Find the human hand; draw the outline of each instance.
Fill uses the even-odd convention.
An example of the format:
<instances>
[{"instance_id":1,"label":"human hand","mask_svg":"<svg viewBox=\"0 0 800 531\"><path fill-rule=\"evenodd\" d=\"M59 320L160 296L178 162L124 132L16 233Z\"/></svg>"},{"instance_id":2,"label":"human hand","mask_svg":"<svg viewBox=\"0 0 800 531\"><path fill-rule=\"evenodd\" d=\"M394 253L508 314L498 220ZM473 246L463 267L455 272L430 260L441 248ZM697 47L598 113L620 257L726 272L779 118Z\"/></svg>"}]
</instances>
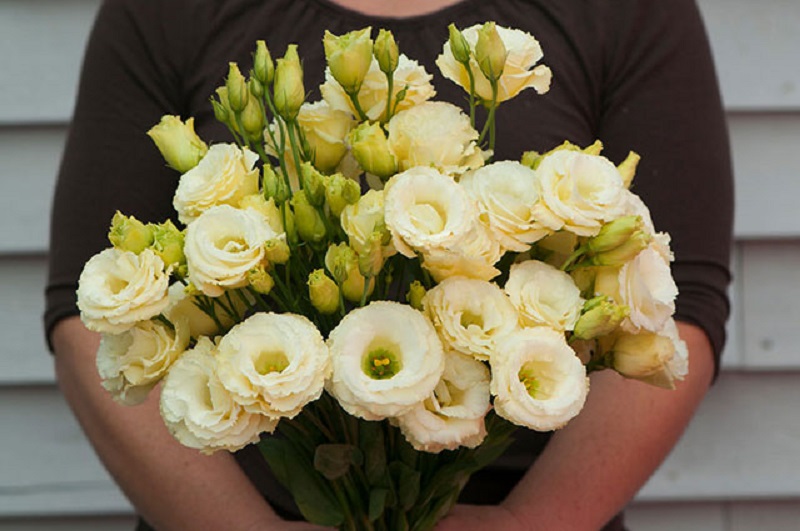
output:
<instances>
[{"instance_id":1,"label":"human hand","mask_svg":"<svg viewBox=\"0 0 800 531\"><path fill-rule=\"evenodd\" d=\"M509 510L502 506L456 505L450 513L436 525L435 531L484 531L488 529L500 529L504 531L530 531L529 527L525 525Z\"/></svg>"}]
</instances>

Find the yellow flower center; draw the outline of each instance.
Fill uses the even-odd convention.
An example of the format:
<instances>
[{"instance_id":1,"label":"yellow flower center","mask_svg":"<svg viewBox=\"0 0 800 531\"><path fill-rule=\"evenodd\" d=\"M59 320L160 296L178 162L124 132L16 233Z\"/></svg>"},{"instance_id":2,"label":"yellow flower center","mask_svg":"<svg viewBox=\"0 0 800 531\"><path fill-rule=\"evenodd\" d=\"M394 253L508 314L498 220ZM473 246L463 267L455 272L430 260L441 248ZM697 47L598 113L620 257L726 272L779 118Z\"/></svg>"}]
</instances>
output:
<instances>
[{"instance_id":1,"label":"yellow flower center","mask_svg":"<svg viewBox=\"0 0 800 531\"><path fill-rule=\"evenodd\" d=\"M286 355L281 351L264 351L259 354L254 361L255 370L261 375L266 375L275 372L281 372L288 367L289 361Z\"/></svg>"},{"instance_id":2,"label":"yellow flower center","mask_svg":"<svg viewBox=\"0 0 800 531\"><path fill-rule=\"evenodd\" d=\"M402 368L402 364L399 358L389 349L382 347L371 349L364 358L362 364L362 369L370 378L378 380L389 379L398 373Z\"/></svg>"},{"instance_id":3,"label":"yellow flower center","mask_svg":"<svg viewBox=\"0 0 800 531\"><path fill-rule=\"evenodd\" d=\"M524 386L531 397L536 400L547 400L552 394L555 383L549 375L547 371L549 363L544 362L527 362L520 370L518 374L519 380Z\"/></svg>"},{"instance_id":4,"label":"yellow flower center","mask_svg":"<svg viewBox=\"0 0 800 531\"><path fill-rule=\"evenodd\" d=\"M419 203L409 207L409 217L414 226L419 230L427 234L436 234L444 230L446 217L438 205L427 203Z\"/></svg>"},{"instance_id":5,"label":"yellow flower center","mask_svg":"<svg viewBox=\"0 0 800 531\"><path fill-rule=\"evenodd\" d=\"M460 321L461 327L468 328L473 325L482 328L484 324L482 316L478 314L475 314L469 311L464 311L461 316Z\"/></svg>"}]
</instances>

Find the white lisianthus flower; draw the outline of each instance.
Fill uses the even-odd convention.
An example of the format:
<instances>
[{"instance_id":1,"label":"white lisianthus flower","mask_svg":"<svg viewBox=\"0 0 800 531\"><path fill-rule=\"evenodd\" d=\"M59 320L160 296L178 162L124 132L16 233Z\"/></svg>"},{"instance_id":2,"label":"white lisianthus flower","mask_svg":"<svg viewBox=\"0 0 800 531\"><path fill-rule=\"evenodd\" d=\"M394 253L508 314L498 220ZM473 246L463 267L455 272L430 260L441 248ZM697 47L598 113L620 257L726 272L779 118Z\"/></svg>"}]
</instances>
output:
<instances>
[{"instance_id":1,"label":"white lisianthus flower","mask_svg":"<svg viewBox=\"0 0 800 531\"><path fill-rule=\"evenodd\" d=\"M348 313L331 333L328 342L333 362L333 375L325 387L348 413L367 420L377 420L402 415L431 395L444 372L444 355L442 345L432 325L422 314L409 306L394 302L378 301Z\"/></svg>"},{"instance_id":2,"label":"white lisianthus flower","mask_svg":"<svg viewBox=\"0 0 800 531\"><path fill-rule=\"evenodd\" d=\"M479 134L471 125L469 117L457 106L446 102L431 101L416 106L396 114L388 123L388 143L401 171L420 166L432 166L445 174L457 174L480 167L484 164L484 154L477 144Z\"/></svg>"},{"instance_id":3,"label":"white lisianthus flower","mask_svg":"<svg viewBox=\"0 0 800 531\"><path fill-rule=\"evenodd\" d=\"M442 378L433 393L422 403L403 415L392 420L399 427L406 439L416 450L435 453L445 450L454 450L462 446L472 448L482 443L486 435L484 418L490 407L490 399L489 388L490 376L488 368L482 363L468 356L449 351L445 356L445 367Z\"/></svg>"},{"instance_id":4,"label":"white lisianthus flower","mask_svg":"<svg viewBox=\"0 0 800 531\"><path fill-rule=\"evenodd\" d=\"M626 189L623 195L622 210L621 215L625 216L632 215L639 216L642 220L643 225L645 229L653 238L650 246L656 250L665 260L671 262L674 258L673 254L670 248L670 235L666 233L656 232L649 209L639 196Z\"/></svg>"},{"instance_id":5,"label":"white lisianthus flower","mask_svg":"<svg viewBox=\"0 0 800 531\"><path fill-rule=\"evenodd\" d=\"M592 236L597 234L604 223L620 217L622 211L625 189L622 178L616 166L604 157L567 149L557 149L543 157L536 170L540 185L540 201L534 206L533 215L542 224L553 230L565 229L581 236Z\"/></svg>"},{"instance_id":6,"label":"white lisianthus flower","mask_svg":"<svg viewBox=\"0 0 800 531\"><path fill-rule=\"evenodd\" d=\"M532 243L552 232L535 220L532 207L539 201L539 186L536 172L516 161L499 161L464 174L459 182L477 202L480 208L482 221L488 226L503 248L517 252L527 251Z\"/></svg>"},{"instance_id":7,"label":"white lisianthus flower","mask_svg":"<svg viewBox=\"0 0 800 531\"><path fill-rule=\"evenodd\" d=\"M422 266L430 272L435 281L440 282L447 278L459 276L489 281L501 272L494 266L502 257L503 251L497 240L493 238L487 227L477 222L470 231L464 235L462 240L455 245L450 245L434 248L430 248L422 251Z\"/></svg>"},{"instance_id":8,"label":"white lisianthus flower","mask_svg":"<svg viewBox=\"0 0 800 531\"><path fill-rule=\"evenodd\" d=\"M167 293L169 282L169 272L164 270L164 264L160 257L150 249L145 250L138 255L132 252L108 248L95 255L86 263L80 276L77 294L77 305L81 312L81 319L90 330L105 333L118 334L130 328L140 321L145 321L159 314L169 303Z\"/></svg>"},{"instance_id":9,"label":"white lisianthus flower","mask_svg":"<svg viewBox=\"0 0 800 531\"><path fill-rule=\"evenodd\" d=\"M532 87L540 94L546 93L549 89L552 77L552 71L545 65L534 66L544 56L540 44L533 36L520 30L495 26L507 52L506 61L498 85L498 103L514 97L523 90ZM480 98L491 102L492 92L490 83L482 73L474 56L475 46L478 40L478 32L483 25L479 24L462 30L471 50L470 65L475 81L475 91ZM449 41L444 44L442 53L435 62L444 76L469 91L469 78L465 67L454 58Z\"/></svg>"},{"instance_id":10,"label":"white lisianthus flower","mask_svg":"<svg viewBox=\"0 0 800 531\"><path fill-rule=\"evenodd\" d=\"M495 397L494 406L497 414L515 424L539 431L548 431L560 428L579 413L582 408L589 390L589 381L584 367L561 333L546 327L520 329L499 343L497 353L490 360L492 376L491 391Z\"/></svg>"},{"instance_id":11,"label":"white lisianthus flower","mask_svg":"<svg viewBox=\"0 0 800 531\"><path fill-rule=\"evenodd\" d=\"M209 338L201 337L194 348L186 352L175 362L164 381L160 402L160 412L169 431L182 444L208 454L221 450L236 451L251 443L258 441L261 433L274 431L278 421L263 415L249 412L236 402L217 377L217 363L215 347Z\"/></svg>"},{"instance_id":12,"label":"white lisianthus flower","mask_svg":"<svg viewBox=\"0 0 800 531\"><path fill-rule=\"evenodd\" d=\"M320 172L328 174L334 171L348 150L344 140L356 122L347 111L333 109L325 100L312 103L304 103L300 109L297 120L313 155L313 164Z\"/></svg>"},{"instance_id":13,"label":"white lisianthus flower","mask_svg":"<svg viewBox=\"0 0 800 531\"><path fill-rule=\"evenodd\" d=\"M431 82L433 76L428 73L418 62L400 54L398 66L394 73L392 101L396 101L396 97L401 90L406 90L405 96L397 106L397 111L401 111L423 103L437 94ZM359 104L369 120L374 121L380 120L386 109L386 104L388 100L388 82L385 74L380 70L377 60L373 57L370 67L358 93ZM353 117L358 114L351 101L343 89L330 73L330 69L326 67L325 82L319 87L323 97L333 109L349 112Z\"/></svg>"},{"instance_id":14,"label":"white lisianthus flower","mask_svg":"<svg viewBox=\"0 0 800 531\"><path fill-rule=\"evenodd\" d=\"M293 314L256 313L231 329L219 342L218 349L219 366L218 373L221 382L247 410L274 418L291 418L299 414L303 407L320 396L331 369L329 352L320 332L306 317Z\"/></svg>"},{"instance_id":15,"label":"white lisianthus flower","mask_svg":"<svg viewBox=\"0 0 800 531\"><path fill-rule=\"evenodd\" d=\"M186 321L176 321L174 330L161 322L153 320L138 322L134 327L120 334L103 334L97 354L96 363L103 387L108 390L116 401L126 405L135 405L143 402L149 392L166 374L172 364L184 351L189 343L189 332Z\"/></svg>"},{"instance_id":16,"label":"white lisianthus flower","mask_svg":"<svg viewBox=\"0 0 800 531\"><path fill-rule=\"evenodd\" d=\"M684 341L679 337L677 327L673 319L669 319L662 330L657 333L649 332L644 332L636 334L621 334L613 345L613 366L615 370L624 376L643 381L649 384L668 389L674 389L676 380L683 380L688 372L688 350Z\"/></svg>"},{"instance_id":17,"label":"white lisianthus flower","mask_svg":"<svg viewBox=\"0 0 800 531\"><path fill-rule=\"evenodd\" d=\"M570 276L548 264L534 260L529 260L511 266L509 277L505 287L506 292L519 313L523 324L527 326L547 326L559 331L573 330L581 311L584 301L580 295L580 291Z\"/></svg>"},{"instance_id":18,"label":"white lisianthus flower","mask_svg":"<svg viewBox=\"0 0 800 531\"><path fill-rule=\"evenodd\" d=\"M188 267L190 281L206 295L214 297L221 295L226 288L236 288L247 284L247 272L263 263L265 256L265 242L278 237L261 214L252 209L239 210L224 204L205 211L200 217L187 227L184 250Z\"/></svg>"},{"instance_id":19,"label":"white lisianthus flower","mask_svg":"<svg viewBox=\"0 0 800 531\"><path fill-rule=\"evenodd\" d=\"M233 144L219 144L211 146L197 166L181 176L180 180L173 199L173 204L181 222L187 225L193 221L203 212L216 205L225 204L236 206L243 197L258 192L258 183L259 171L255 166L258 156L247 149L241 149Z\"/></svg>"},{"instance_id":20,"label":"white lisianthus flower","mask_svg":"<svg viewBox=\"0 0 800 531\"><path fill-rule=\"evenodd\" d=\"M496 285L488 282L460 277L452 277L445 280L427 292L423 299L424 310L436 329L444 345L448 348L464 354L471 355L480 360L488 360L496 348L497 341L518 328L519 317L515 308L504 292Z\"/></svg>"},{"instance_id":21,"label":"white lisianthus flower","mask_svg":"<svg viewBox=\"0 0 800 531\"><path fill-rule=\"evenodd\" d=\"M341 227L347 235L350 246L360 255L368 254L372 248L376 239L382 243L384 236L388 236L388 231L384 219L384 212L385 198L384 191L370 190L354 204L345 206L340 217ZM390 240L384 245L380 246L381 254L384 259L397 253Z\"/></svg>"}]
</instances>

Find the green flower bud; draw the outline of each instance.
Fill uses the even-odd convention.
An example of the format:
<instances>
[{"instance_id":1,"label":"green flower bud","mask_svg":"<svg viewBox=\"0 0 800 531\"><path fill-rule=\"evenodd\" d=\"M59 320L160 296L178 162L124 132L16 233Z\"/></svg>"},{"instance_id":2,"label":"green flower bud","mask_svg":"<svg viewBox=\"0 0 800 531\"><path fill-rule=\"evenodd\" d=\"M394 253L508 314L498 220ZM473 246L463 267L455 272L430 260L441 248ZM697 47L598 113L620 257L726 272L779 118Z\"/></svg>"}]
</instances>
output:
<instances>
[{"instance_id":1,"label":"green flower bud","mask_svg":"<svg viewBox=\"0 0 800 531\"><path fill-rule=\"evenodd\" d=\"M264 295L268 295L274 286L274 280L264 267L258 267L248 271L247 275L247 279L251 287L257 292Z\"/></svg>"},{"instance_id":2,"label":"green flower bud","mask_svg":"<svg viewBox=\"0 0 800 531\"><path fill-rule=\"evenodd\" d=\"M623 178L623 182L626 188L630 188L635 175L636 170L641 157L636 153L631 150L626 158L617 168Z\"/></svg>"},{"instance_id":3,"label":"green flower bud","mask_svg":"<svg viewBox=\"0 0 800 531\"><path fill-rule=\"evenodd\" d=\"M288 244L285 238L281 237L266 241L264 246L266 259L271 263L276 264L285 264L289 259L291 252Z\"/></svg>"},{"instance_id":4,"label":"green flower bud","mask_svg":"<svg viewBox=\"0 0 800 531\"><path fill-rule=\"evenodd\" d=\"M618 305L605 296L599 296L589 300L584 304L583 312L576 323L574 330L575 337L586 340L609 334L615 331L629 312L628 307Z\"/></svg>"},{"instance_id":5,"label":"green flower bud","mask_svg":"<svg viewBox=\"0 0 800 531\"><path fill-rule=\"evenodd\" d=\"M274 75L274 63L264 40L258 40L256 43L256 51L254 55L253 67L255 78L260 82L262 86L268 86L272 83Z\"/></svg>"},{"instance_id":6,"label":"green flower bud","mask_svg":"<svg viewBox=\"0 0 800 531\"><path fill-rule=\"evenodd\" d=\"M455 60L462 64L467 65L470 60L470 52L471 54L469 43L461 32L452 22L448 27L449 33L449 42L451 51Z\"/></svg>"},{"instance_id":7,"label":"green flower bud","mask_svg":"<svg viewBox=\"0 0 800 531\"><path fill-rule=\"evenodd\" d=\"M355 251L345 243L329 246L325 259L325 266L332 274L340 288L344 297L351 302L360 302L363 294L366 283L366 278L360 271L358 265L358 257ZM374 288L374 278L371 278L367 292L367 296L371 295Z\"/></svg>"},{"instance_id":8,"label":"green flower bud","mask_svg":"<svg viewBox=\"0 0 800 531\"><path fill-rule=\"evenodd\" d=\"M305 91L303 81L303 72L296 45L290 43L283 58L277 60L277 66L275 70L274 85L274 104L279 115L286 120L291 121L295 119L305 99Z\"/></svg>"},{"instance_id":9,"label":"green flower bud","mask_svg":"<svg viewBox=\"0 0 800 531\"><path fill-rule=\"evenodd\" d=\"M296 225L294 212L289 206L289 200L284 200L282 211L283 216L285 233L286 233L287 241L290 247L295 247L299 242Z\"/></svg>"},{"instance_id":10,"label":"green flower bud","mask_svg":"<svg viewBox=\"0 0 800 531\"><path fill-rule=\"evenodd\" d=\"M584 153L589 155L598 156L600 155L603 149L603 145L600 140L596 140L594 143L581 150Z\"/></svg>"},{"instance_id":11,"label":"green flower bud","mask_svg":"<svg viewBox=\"0 0 800 531\"><path fill-rule=\"evenodd\" d=\"M339 307L339 288L336 283L329 277L325 273L323 269L316 269L309 275L307 283L309 290L309 294L312 305L322 314L331 314L337 311Z\"/></svg>"},{"instance_id":12,"label":"green flower bud","mask_svg":"<svg viewBox=\"0 0 800 531\"><path fill-rule=\"evenodd\" d=\"M358 265L360 273L366 277L374 277L378 275L384 263L384 253L382 247L382 233L378 231L372 233L362 244L358 252Z\"/></svg>"},{"instance_id":13,"label":"green flower bud","mask_svg":"<svg viewBox=\"0 0 800 531\"><path fill-rule=\"evenodd\" d=\"M325 191L323 183L323 175L318 172L310 162L303 162L301 165L301 179L302 187L310 204L317 207L322 206L325 200Z\"/></svg>"},{"instance_id":14,"label":"green flower bud","mask_svg":"<svg viewBox=\"0 0 800 531\"><path fill-rule=\"evenodd\" d=\"M535 170L538 166L542 158L542 154L536 151L525 151L521 159L521 164Z\"/></svg>"},{"instance_id":15,"label":"green flower bud","mask_svg":"<svg viewBox=\"0 0 800 531\"><path fill-rule=\"evenodd\" d=\"M253 69L250 72L250 77L248 82L248 86L250 93L258 99L263 98L264 94L264 85L256 78Z\"/></svg>"},{"instance_id":16,"label":"green flower bud","mask_svg":"<svg viewBox=\"0 0 800 531\"><path fill-rule=\"evenodd\" d=\"M339 218L345 206L352 204L356 204L361 196L361 192L359 184L352 179L346 177L340 173L337 173L328 177L324 180L325 192L325 199L333 216Z\"/></svg>"},{"instance_id":17,"label":"green flower bud","mask_svg":"<svg viewBox=\"0 0 800 531\"><path fill-rule=\"evenodd\" d=\"M364 170L384 180L395 174L398 170L397 160L391 151L386 135L379 123L364 122L350 132L348 138L352 153L359 164Z\"/></svg>"},{"instance_id":18,"label":"green flower bud","mask_svg":"<svg viewBox=\"0 0 800 531\"><path fill-rule=\"evenodd\" d=\"M488 80L493 81L499 80L504 70L507 56L507 50L497 30L494 22L486 22L478 31L478 39L475 48L475 57L481 71Z\"/></svg>"},{"instance_id":19,"label":"green flower bud","mask_svg":"<svg viewBox=\"0 0 800 531\"><path fill-rule=\"evenodd\" d=\"M161 224L155 224L150 226L153 234L153 242L151 246L152 250L161 257L166 267L173 266L179 267L186 263L183 249L184 245L184 232L180 230L173 224L171 220L168 220Z\"/></svg>"},{"instance_id":20,"label":"green flower bud","mask_svg":"<svg viewBox=\"0 0 800 531\"><path fill-rule=\"evenodd\" d=\"M652 238L649 234L643 231L636 231L621 245L613 249L594 255L590 260L591 265L606 266L621 266L634 258L643 250L648 247Z\"/></svg>"},{"instance_id":21,"label":"green flower bud","mask_svg":"<svg viewBox=\"0 0 800 531\"><path fill-rule=\"evenodd\" d=\"M153 243L153 235L151 227L141 222L132 216L128 217L117 211L113 217L112 222L108 236L110 243L116 248L122 251L127 251L139 254Z\"/></svg>"},{"instance_id":22,"label":"green flower bud","mask_svg":"<svg viewBox=\"0 0 800 531\"><path fill-rule=\"evenodd\" d=\"M672 340L668 337L647 332L634 335L622 334L613 345L613 368L623 376L643 381L651 384L670 389L674 388L674 380L667 374L666 365L675 353L675 346Z\"/></svg>"},{"instance_id":23,"label":"green flower bud","mask_svg":"<svg viewBox=\"0 0 800 531\"><path fill-rule=\"evenodd\" d=\"M423 299L426 293L426 290L419 280L415 280L410 284L408 293L406 295L406 301L414 308L420 311L424 310Z\"/></svg>"},{"instance_id":24,"label":"green flower bud","mask_svg":"<svg viewBox=\"0 0 800 531\"><path fill-rule=\"evenodd\" d=\"M298 190L292 197L291 202L295 215L295 219L298 235L304 241L314 244L322 242L326 236L326 227L319 211L310 203L304 190Z\"/></svg>"},{"instance_id":25,"label":"green flower bud","mask_svg":"<svg viewBox=\"0 0 800 531\"><path fill-rule=\"evenodd\" d=\"M147 134L154 142L169 166L181 173L186 173L197 165L207 152L209 148L194 131L194 118L189 118L184 124L179 117L166 115L162 117L158 124L150 129Z\"/></svg>"},{"instance_id":26,"label":"green flower bud","mask_svg":"<svg viewBox=\"0 0 800 531\"><path fill-rule=\"evenodd\" d=\"M283 178L275 173L272 167L265 165L262 170L262 183L264 194L267 199L273 199L276 204L280 204L287 200L289 196L289 192Z\"/></svg>"},{"instance_id":27,"label":"green flower bud","mask_svg":"<svg viewBox=\"0 0 800 531\"><path fill-rule=\"evenodd\" d=\"M248 99L247 104L241 113L240 120L245 133L249 139L257 142L263 140L264 128L267 121L261 106L253 94L248 93Z\"/></svg>"},{"instance_id":28,"label":"green flower bud","mask_svg":"<svg viewBox=\"0 0 800 531\"><path fill-rule=\"evenodd\" d=\"M399 49L392 32L384 29L380 29L378 36L375 40L373 50L373 54L377 61L381 71L388 75L395 71L399 62Z\"/></svg>"},{"instance_id":29,"label":"green flower bud","mask_svg":"<svg viewBox=\"0 0 800 531\"><path fill-rule=\"evenodd\" d=\"M370 37L371 26L360 30L352 31L341 36L336 36L326 30L323 41L326 58L331 74L348 94L354 94L358 92L371 65L373 50L373 43Z\"/></svg>"},{"instance_id":30,"label":"green flower bud","mask_svg":"<svg viewBox=\"0 0 800 531\"><path fill-rule=\"evenodd\" d=\"M273 199L267 199L261 194L256 193L245 196L239 202L239 209L251 209L260 213L267 221L272 230L277 233L284 232L282 216Z\"/></svg>"},{"instance_id":31,"label":"green flower bud","mask_svg":"<svg viewBox=\"0 0 800 531\"><path fill-rule=\"evenodd\" d=\"M235 112L241 112L247 104L249 91L248 93L247 83L244 77L241 73L236 63L230 61L228 76L226 80L226 86L229 104L231 109Z\"/></svg>"},{"instance_id":32,"label":"green flower bud","mask_svg":"<svg viewBox=\"0 0 800 531\"><path fill-rule=\"evenodd\" d=\"M586 243L589 251L596 254L612 250L622 245L637 231L642 230L642 219L638 216L632 215L618 218L604 225L596 236L589 239Z\"/></svg>"},{"instance_id":33,"label":"green flower bud","mask_svg":"<svg viewBox=\"0 0 800 531\"><path fill-rule=\"evenodd\" d=\"M212 106L217 120L231 128L236 132L239 132L238 124L236 122L233 111L230 106L227 88L223 86L216 89L217 101L212 96L211 100Z\"/></svg>"}]
</instances>

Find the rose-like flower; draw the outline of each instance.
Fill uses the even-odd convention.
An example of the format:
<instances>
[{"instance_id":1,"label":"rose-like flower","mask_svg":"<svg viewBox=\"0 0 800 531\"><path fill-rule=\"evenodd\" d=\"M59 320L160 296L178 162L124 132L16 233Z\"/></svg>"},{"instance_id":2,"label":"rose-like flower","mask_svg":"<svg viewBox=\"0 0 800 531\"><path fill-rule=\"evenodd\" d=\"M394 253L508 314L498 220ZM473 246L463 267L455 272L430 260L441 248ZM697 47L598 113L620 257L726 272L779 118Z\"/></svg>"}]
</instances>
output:
<instances>
[{"instance_id":1,"label":"rose-like flower","mask_svg":"<svg viewBox=\"0 0 800 531\"><path fill-rule=\"evenodd\" d=\"M126 405L135 405L143 402L149 392L166 374L172 364L184 351L189 343L189 331L185 321L175 321L175 330L158 321L149 320L138 323L132 328L120 334L103 334L97 354L96 363L103 387L110 392L115 400Z\"/></svg>"},{"instance_id":2,"label":"rose-like flower","mask_svg":"<svg viewBox=\"0 0 800 531\"><path fill-rule=\"evenodd\" d=\"M219 341L218 350L219 365L218 374L221 382L247 410L276 418L296 416L306 404L317 399L321 395L325 381L330 374L330 357L322 336L313 323L303 316L292 314L257 313L235 326Z\"/></svg>"},{"instance_id":3,"label":"rose-like flower","mask_svg":"<svg viewBox=\"0 0 800 531\"><path fill-rule=\"evenodd\" d=\"M501 272L494 266L501 258L503 251L497 240L493 238L487 227L479 223L475 223L471 230L464 234L462 239L455 245L448 245L436 248L430 248L422 251L422 266L431 273L432 277L438 282L450 277L459 276L488 281L497 276Z\"/></svg>"},{"instance_id":4,"label":"rose-like flower","mask_svg":"<svg viewBox=\"0 0 800 531\"><path fill-rule=\"evenodd\" d=\"M445 450L454 450L461 446L473 448L482 443L486 435L484 417L490 408L489 397L489 387L490 377L488 369L484 364L468 356L449 351L445 356L445 367L442 378L433 393L422 403L403 415L393 420L400 428L406 439L416 450L435 453Z\"/></svg>"},{"instance_id":5,"label":"rose-like flower","mask_svg":"<svg viewBox=\"0 0 800 531\"><path fill-rule=\"evenodd\" d=\"M391 243L390 236L384 220L384 212L385 198L384 191L370 190L359 199L357 203L345 207L341 214L340 221L342 228L347 235L350 246L360 255L367 254L372 248L375 240L381 243L380 249L383 259L392 256L396 251Z\"/></svg>"},{"instance_id":6,"label":"rose-like flower","mask_svg":"<svg viewBox=\"0 0 800 531\"><path fill-rule=\"evenodd\" d=\"M195 296L187 292L187 288L182 282L175 282L168 288L169 305L164 309L163 314L169 321L174 323L180 320L185 320L190 337L206 336L213 337L219 332L217 325L209 315L201 310L195 302ZM228 326L232 324L228 315L221 311L219 317L223 325Z\"/></svg>"},{"instance_id":7,"label":"rose-like flower","mask_svg":"<svg viewBox=\"0 0 800 531\"><path fill-rule=\"evenodd\" d=\"M497 26L496 29L507 51L506 61L498 85L498 103L514 97L523 90L532 87L541 95L549 90L552 75L550 68L544 65L534 66L544 56L541 47L534 37L520 30ZM463 30L463 34L471 50L470 65L475 81L475 92L481 98L488 101L492 100L492 90L489 81L482 73L474 54L479 32L482 26L479 24ZM469 78L465 67L454 58L449 41L444 44L442 53L435 62L444 76L469 91Z\"/></svg>"},{"instance_id":8,"label":"rose-like flower","mask_svg":"<svg viewBox=\"0 0 800 531\"><path fill-rule=\"evenodd\" d=\"M499 415L515 424L539 431L548 431L560 428L579 413L582 408L588 393L589 383L585 368L566 341L563 334L546 327L522 329L508 336L499 343L497 352L490 360L492 376L491 391L495 397L494 408Z\"/></svg>"},{"instance_id":9,"label":"rose-like flower","mask_svg":"<svg viewBox=\"0 0 800 531\"><path fill-rule=\"evenodd\" d=\"M481 212L481 218L489 227L502 246L506 249L518 252L527 251L532 243L546 236L550 231L535 220L532 207L539 201L539 187L536 173L529 168L515 161L499 161L464 174L459 182L477 202Z\"/></svg>"},{"instance_id":10,"label":"rose-like flower","mask_svg":"<svg viewBox=\"0 0 800 531\"><path fill-rule=\"evenodd\" d=\"M181 177L173 199L173 204L181 222L187 225L193 221L204 211L216 205L225 204L236 206L243 197L258 192L258 169L253 167L258 158L255 153L232 144L218 144L212 146L200 163Z\"/></svg>"},{"instance_id":11,"label":"rose-like flower","mask_svg":"<svg viewBox=\"0 0 800 531\"><path fill-rule=\"evenodd\" d=\"M350 114L344 111L331 108L329 104L323 100L313 103L305 103L300 109L297 120L313 155L314 166L323 173L330 173L334 171L348 150L344 140L355 124L354 120Z\"/></svg>"},{"instance_id":12,"label":"rose-like flower","mask_svg":"<svg viewBox=\"0 0 800 531\"><path fill-rule=\"evenodd\" d=\"M165 270L163 262L152 250L145 250L139 254L108 248L92 257L85 265L79 279L77 294L77 305L81 312L81 319L90 330L106 333L120 333L130 328L140 321L145 321L158 314L168 305L167 291L169 283L169 273Z\"/></svg>"},{"instance_id":13,"label":"rose-like flower","mask_svg":"<svg viewBox=\"0 0 800 531\"><path fill-rule=\"evenodd\" d=\"M541 199L534 207L533 216L542 224L554 230L566 229L581 236L592 236L598 233L603 223L615 219L621 215L625 189L620 175L616 167L607 158L569 149L558 149L543 157L536 170L541 188Z\"/></svg>"},{"instance_id":14,"label":"rose-like flower","mask_svg":"<svg viewBox=\"0 0 800 531\"><path fill-rule=\"evenodd\" d=\"M497 285L488 282L460 277L452 277L445 280L427 292L423 300L425 312L433 324L446 347L462 353L471 355L481 360L488 360L496 348L496 342L518 328L519 315L507 296Z\"/></svg>"},{"instance_id":15,"label":"rose-like flower","mask_svg":"<svg viewBox=\"0 0 800 531\"><path fill-rule=\"evenodd\" d=\"M650 212L648 208L639 196L626 189L623 194L622 207L621 215L628 215L639 216L646 231L652 238L650 246L659 252L666 261L672 261L674 258L670 248L670 238L669 234L656 231Z\"/></svg>"},{"instance_id":16,"label":"rose-like flower","mask_svg":"<svg viewBox=\"0 0 800 531\"><path fill-rule=\"evenodd\" d=\"M675 380L682 380L688 372L688 350L683 340L679 337L677 327L673 319L669 319L662 330L657 333L647 332L636 334L621 334L614 344L613 349L613 366L615 370L624 376L643 381L649 384L668 389L675 389Z\"/></svg>"},{"instance_id":17,"label":"rose-like flower","mask_svg":"<svg viewBox=\"0 0 800 531\"><path fill-rule=\"evenodd\" d=\"M253 209L239 210L225 204L211 208L205 212L187 228L184 251L186 255L190 281L205 294L214 297L221 295L226 288L235 288L244 286L247 282L247 272L261 264L265 257L264 243L277 237L263 216Z\"/></svg>"},{"instance_id":18,"label":"rose-like flower","mask_svg":"<svg viewBox=\"0 0 800 531\"><path fill-rule=\"evenodd\" d=\"M517 308L523 324L529 326L539 326L544 325L560 331L573 330L584 302L577 287L569 275L547 264L534 260L529 260L512 266L505 290L513 304Z\"/></svg>"},{"instance_id":19,"label":"rose-like flower","mask_svg":"<svg viewBox=\"0 0 800 531\"><path fill-rule=\"evenodd\" d=\"M194 118L189 118L184 124L178 116L164 115L156 126L152 127L147 133L154 142L169 166L181 173L187 172L196 166L208 151L208 146L197 135L194 130Z\"/></svg>"},{"instance_id":20,"label":"rose-like flower","mask_svg":"<svg viewBox=\"0 0 800 531\"><path fill-rule=\"evenodd\" d=\"M369 420L377 420L402 415L431 395L440 379L444 369L444 357L442 345L431 323L419 312L406 305L394 302L378 301L348 313L330 334L328 342L333 362L333 375L325 387L348 413Z\"/></svg>"},{"instance_id":21,"label":"rose-like flower","mask_svg":"<svg viewBox=\"0 0 800 531\"><path fill-rule=\"evenodd\" d=\"M400 54L398 66L394 73L392 99L394 103L400 90L405 90L405 97L397 104L396 111L401 111L412 107L426 101L434 96L436 92L431 82L432 76L416 61ZM369 120L376 121L380 119L385 112L388 98L388 82L386 76L380 69L378 61L373 57L369 69L358 93L359 104ZM350 99L344 90L330 73L330 69L326 67L325 82L319 87L323 97L332 108L348 112L354 116L358 115Z\"/></svg>"},{"instance_id":22,"label":"rose-like flower","mask_svg":"<svg viewBox=\"0 0 800 531\"><path fill-rule=\"evenodd\" d=\"M458 174L468 170L478 168L484 164L484 156L477 144L479 133L471 126L469 117L458 107L446 102L427 102L398 113L388 122L388 137L389 145L397 160L400 171L419 166L432 166L447 174Z\"/></svg>"},{"instance_id":23,"label":"rose-like flower","mask_svg":"<svg viewBox=\"0 0 800 531\"><path fill-rule=\"evenodd\" d=\"M323 38L323 42L328 68L335 79L346 91L352 93L358 91L371 65L373 44L371 37L371 26L360 30L351 31L339 37L326 30Z\"/></svg>"},{"instance_id":24,"label":"rose-like flower","mask_svg":"<svg viewBox=\"0 0 800 531\"><path fill-rule=\"evenodd\" d=\"M182 444L208 454L224 449L232 452L258 440L261 433L272 432L278 421L266 416L249 412L236 402L217 377L217 363L215 346L207 337L201 337L193 349L184 353L174 364L165 379L160 400L160 413L170 433Z\"/></svg>"}]
</instances>

